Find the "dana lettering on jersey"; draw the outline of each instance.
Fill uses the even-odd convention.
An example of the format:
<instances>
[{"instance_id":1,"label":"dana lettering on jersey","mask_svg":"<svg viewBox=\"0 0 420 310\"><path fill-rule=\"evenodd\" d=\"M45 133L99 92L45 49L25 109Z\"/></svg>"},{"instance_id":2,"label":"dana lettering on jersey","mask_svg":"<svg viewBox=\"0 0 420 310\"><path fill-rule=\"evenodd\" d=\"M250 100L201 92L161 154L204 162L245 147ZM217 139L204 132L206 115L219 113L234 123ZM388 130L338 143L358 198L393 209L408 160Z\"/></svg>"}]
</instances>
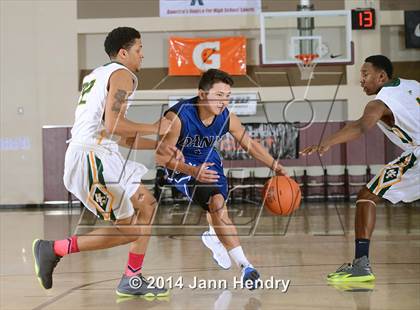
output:
<instances>
[{"instance_id":1,"label":"dana lettering on jersey","mask_svg":"<svg viewBox=\"0 0 420 310\"><path fill-rule=\"evenodd\" d=\"M206 148L211 147L215 145L215 143L218 143L221 138L220 136L205 136L203 137L199 135L194 135L194 137L188 136L183 139L180 140L179 143L182 147L187 147Z\"/></svg>"}]
</instances>

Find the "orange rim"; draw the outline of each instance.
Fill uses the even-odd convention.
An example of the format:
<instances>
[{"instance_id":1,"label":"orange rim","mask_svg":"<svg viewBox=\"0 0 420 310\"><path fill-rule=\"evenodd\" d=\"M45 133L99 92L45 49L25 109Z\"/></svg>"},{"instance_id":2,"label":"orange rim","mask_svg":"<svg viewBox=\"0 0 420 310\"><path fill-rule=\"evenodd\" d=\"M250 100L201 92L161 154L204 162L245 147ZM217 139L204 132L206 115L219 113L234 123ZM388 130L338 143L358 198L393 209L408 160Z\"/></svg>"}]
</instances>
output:
<instances>
[{"instance_id":1,"label":"orange rim","mask_svg":"<svg viewBox=\"0 0 420 310\"><path fill-rule=\"evenodd\" d=\"M317 54L298 54L300 55L296 55L295 58L300 60L306 65L312 63L314 59L318 58L320 56Z\"/></svg>"}]
</instances>

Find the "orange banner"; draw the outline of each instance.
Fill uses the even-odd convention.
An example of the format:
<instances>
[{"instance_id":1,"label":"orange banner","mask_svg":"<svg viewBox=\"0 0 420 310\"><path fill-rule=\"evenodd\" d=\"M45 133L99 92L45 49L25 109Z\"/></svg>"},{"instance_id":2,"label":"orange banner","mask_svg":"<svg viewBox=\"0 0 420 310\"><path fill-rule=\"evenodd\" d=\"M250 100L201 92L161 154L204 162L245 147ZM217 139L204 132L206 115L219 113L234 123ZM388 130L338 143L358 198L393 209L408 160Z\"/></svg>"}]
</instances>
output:
<instances>
[{"instance_id":1,"label":"orange banner","mask_svg":"<svg viewBox=\"0 0 420 310\"><path fill-rule=\"evenodd\" d=\"M213 68L222 70L232 75L246 75L246 37L240 37L206 38L187 38L173 37L169 39L169 76L182 76L201 75L203 72Z\"/></svg>"}]
</instances>

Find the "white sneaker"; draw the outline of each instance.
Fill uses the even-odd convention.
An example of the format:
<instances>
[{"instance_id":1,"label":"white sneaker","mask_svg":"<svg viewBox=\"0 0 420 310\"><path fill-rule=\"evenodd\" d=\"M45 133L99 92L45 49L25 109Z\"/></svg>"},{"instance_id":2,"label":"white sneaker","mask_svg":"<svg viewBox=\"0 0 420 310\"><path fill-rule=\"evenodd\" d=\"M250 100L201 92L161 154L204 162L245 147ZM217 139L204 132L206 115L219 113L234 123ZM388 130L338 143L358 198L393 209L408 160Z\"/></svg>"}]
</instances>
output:
<instances>
[{"instance_id":1,"label":"white sneaker","mask_svg":"<svg viewBox=\"0 0 420 310\"><path fill-rule=\"evenodd\" d=\"M220 267L224 269L229 269L231 266L231 260L229 255L227 251L223 245L217 238L216 236L210 235L209 231L207 231L202 234L202 240L205 246L211 250L213 254L213 258Z\"/></svg>"}]
</instances>

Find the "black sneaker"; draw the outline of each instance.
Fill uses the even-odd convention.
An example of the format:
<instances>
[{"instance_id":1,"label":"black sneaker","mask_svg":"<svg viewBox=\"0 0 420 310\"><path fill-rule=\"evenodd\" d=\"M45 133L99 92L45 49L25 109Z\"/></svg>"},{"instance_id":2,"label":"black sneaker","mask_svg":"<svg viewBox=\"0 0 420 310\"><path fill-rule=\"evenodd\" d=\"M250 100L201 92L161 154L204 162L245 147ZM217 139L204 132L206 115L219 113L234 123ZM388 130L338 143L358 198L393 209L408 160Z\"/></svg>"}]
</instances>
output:
<instances>
[{"instance_id":1,"label":"black sneaker","mask_svg":"<svg viewBox=\"0 0 420 310\"><path fill-rule=\"evenodd\" d=\"M53 246L55 241L52 241L37 239L33 241L32 248L33 255L35 263L35 270L36 274L41 286L45 289L50 289L53 283L52 274L58 262L59 262L62 257L55 255Z\"/></svg>"},{"instance_id":2,"label":"black sneaker","mask_svg":"<svg viewBox=\"0 0 420 310\"><path fill-rule=\"evenodd\" d=\"M146 297L164 297L169 295L169 291L164 288L158 288L151 285L141 274L134 276L129 277L124 274L117 288L116 293L118 296L123 297L141 296Z\"/></svg>"}]
</instances>

